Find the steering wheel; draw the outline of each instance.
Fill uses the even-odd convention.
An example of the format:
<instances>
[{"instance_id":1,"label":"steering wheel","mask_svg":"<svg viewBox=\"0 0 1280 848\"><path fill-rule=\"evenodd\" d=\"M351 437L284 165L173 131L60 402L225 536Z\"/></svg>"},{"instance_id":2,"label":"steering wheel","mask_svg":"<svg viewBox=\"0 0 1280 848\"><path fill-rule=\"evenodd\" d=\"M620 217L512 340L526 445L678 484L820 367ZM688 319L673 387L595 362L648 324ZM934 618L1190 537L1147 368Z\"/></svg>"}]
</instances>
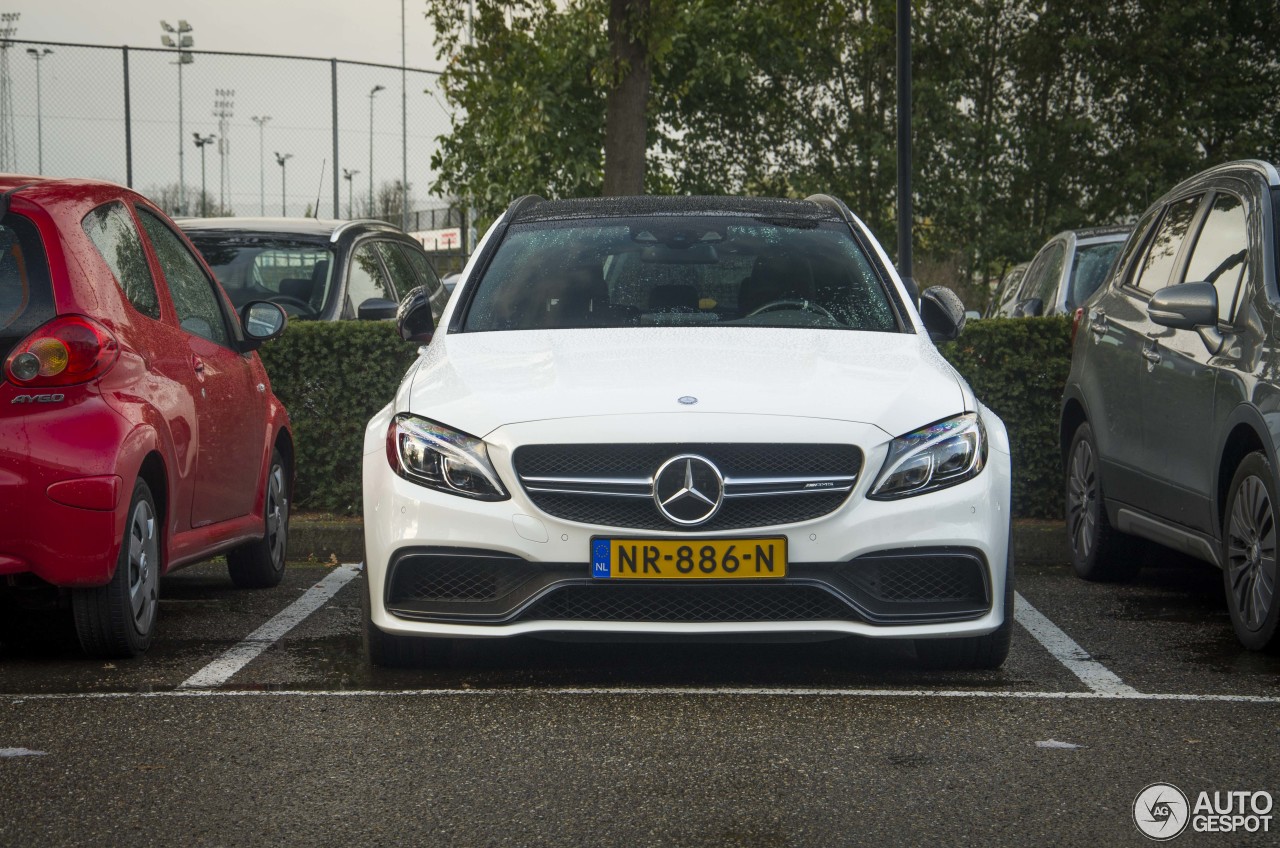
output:
<instances>
[{"instance_id":1,"label":"steering wheel","mask_svg":"<svg viewBox=\"0 0 1280 848\"><path fill-rule=\"evenodd\" d=\"M289 314L296 315L303 318L312 318L317 314L315 308L302 299L287 295L276 294L266 298L271 302L282 306Z\"/></svg>"},{"instance_id":2,"label":"steering wheel","mask_svg":"<svg viewBox=\"0 0 1280 848\"><path fill-rule=\"evenodd\" d=\"M749 318L767 312L783 309L797 309L814 313L827 318L836 323L842 323L831 313L818 303L805 299L778 299L764 304L751 312L744 317Z\"/></svg>"}]
</instances>

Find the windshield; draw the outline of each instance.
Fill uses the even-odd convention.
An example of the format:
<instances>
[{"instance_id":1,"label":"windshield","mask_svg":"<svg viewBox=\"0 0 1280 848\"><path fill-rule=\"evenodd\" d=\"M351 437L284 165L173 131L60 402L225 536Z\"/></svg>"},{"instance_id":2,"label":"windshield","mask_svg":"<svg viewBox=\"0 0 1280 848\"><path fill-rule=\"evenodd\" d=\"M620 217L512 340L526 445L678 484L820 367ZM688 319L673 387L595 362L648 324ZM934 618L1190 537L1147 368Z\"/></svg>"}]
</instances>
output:
<instances>
[{"instance_id":1,"label":"windshield","mask_svg":"<svg viewBox=\"0 0 1280 848\"><path fill-rule=\"evenodd\" d=\"M38 327L54 317L55 313L50 280L41 240L34 225L27 219L10 213L4 219L0 231L0 359L6 357L16 344Z\"/></svg>"},{"instance_id":2,"label":"windshield","mask_svg":"<svg viewBox=\"0 0 1280 848\"><path fill-rule=\"evenodd\" d=\"M1119 240L1082 246L1077 249L1071 277L1068 299L1068 307L1073 308L1082 304L1099 289L1109 273L1124 243L1124 238Z\"/></svg>"},{"instance_id":3,"label":"windshield","mask_svg":"<svg viewBox=\"0 0 1280 848\"><path fill-rule=\"evenodd\" d=\"M784 221L705 216L655 216L527 223L512 225L478 286L464 322L463 331L523 330L556 328L696 325L774 326L895 332L899 327L887 293L874 268L845 225L836 222Z\"/></svg>"},{"instance_id":4,"label":"windshield","mask_svg":"<svg viewBox=\"0 0 1280 848\"><path fill-rule=\"evenodd\" d=\"M269 300L280 304L290 315L303 319L317 318L326 311L332 286L332 250L313 242L245 235L192 235L191 240L200 251L237 309L254 300Z\"/></svg>"}]
</instances>

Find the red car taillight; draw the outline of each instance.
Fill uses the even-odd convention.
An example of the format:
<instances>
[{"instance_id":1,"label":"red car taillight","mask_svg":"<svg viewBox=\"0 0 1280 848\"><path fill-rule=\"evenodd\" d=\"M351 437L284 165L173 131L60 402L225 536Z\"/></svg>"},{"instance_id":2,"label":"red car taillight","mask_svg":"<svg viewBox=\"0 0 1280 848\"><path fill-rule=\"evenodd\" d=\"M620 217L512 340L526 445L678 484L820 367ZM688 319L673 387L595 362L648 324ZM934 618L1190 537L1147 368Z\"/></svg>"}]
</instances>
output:
<instances>
[{"instance_id":1,"label":"red car taillight","mask_svg":"<svg viewBox=\"0 0 1280 848\"><path fill-rule=\"evenodd\" d=\"M116 360L119 350L117 341L104 326L86 317L73 315L55 318L32 333L15 347L4 362L4 375L9 381L25 388L36 388L68 386L92 380L107 372Z\"/></svg>"}]
</instances>

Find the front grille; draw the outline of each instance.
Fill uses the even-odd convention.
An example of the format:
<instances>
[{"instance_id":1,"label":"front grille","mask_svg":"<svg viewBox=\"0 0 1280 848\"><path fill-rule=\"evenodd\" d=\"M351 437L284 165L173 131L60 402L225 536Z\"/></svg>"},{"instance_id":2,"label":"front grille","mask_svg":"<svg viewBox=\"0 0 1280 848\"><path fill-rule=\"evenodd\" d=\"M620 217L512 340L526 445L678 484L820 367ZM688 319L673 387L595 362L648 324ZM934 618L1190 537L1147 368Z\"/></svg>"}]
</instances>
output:
<instances>
[{"instance_id":1,"label":"front grille","mask_svg":"<svg viewBox=\"0 0 1280 848\"><path fill-rule=\"evenodd\" d=\"M985 569L981 562L971 555L940 554L869 557L853 560L846 571L847 579L862 592L877 600L898 604L940 602L986 602L986 583L983 576Z\"/></svg>"},{"instance_id":2,"label":"front grille","mask_svg":"<svg viewBox=\"0 0 1280 848\"><path fill-rule=\"evenodd\" d=\"M812 520L834 512L846 501L862 465L862 453L856 446L833 444L590 444L524 446L517 449L512 461L531 501L546 514L566 520L611 527L684 532L717 531L783 525ZM677 525L665 518L647 493L647 484L663 463L679 454L695 454L713 461L730 486L734 480L764 481L793 478L841 479L830 492L819 489L734 496L726 485L726 496L718 513L709 521L693 527ZM576 480L640 481L637 495L637 486L599 485L560 486L564 488L593 489L589 494L579 491L534 491L529 478L560 478ZM618 488L628 488L632 496L621 495Z\"/></svg>"},{"instance_id":3,"label":"front grille","mask_svg":"<svg viewBox=\"0 0 1280 848\"><path fill-rule=\"evenodd\" d=\"M521 620L552 620L693 623L841 620L857 620L858 616L851 608L826 591L814 587L793 585L757 586L721 586L626 587L622 586L571 586L560 589L536 603L521 616Z\"/></svg>"}]
</instances>

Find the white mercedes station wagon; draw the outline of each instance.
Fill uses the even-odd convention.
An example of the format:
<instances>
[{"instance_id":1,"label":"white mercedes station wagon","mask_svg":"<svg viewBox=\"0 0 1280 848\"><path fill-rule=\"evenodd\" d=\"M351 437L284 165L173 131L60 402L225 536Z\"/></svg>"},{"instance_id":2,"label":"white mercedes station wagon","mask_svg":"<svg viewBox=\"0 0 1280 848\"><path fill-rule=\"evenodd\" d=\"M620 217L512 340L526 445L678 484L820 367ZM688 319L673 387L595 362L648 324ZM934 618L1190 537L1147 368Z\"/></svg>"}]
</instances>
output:
<instances>
[{"instance_id":1,"label":"white mercedes station wagon","mask_svg":"<svg viewBox=\"0 0 1280 848\"><path fill-rule=\"evenodd\" d=\"M609 198L571 201L517 200L485 235L436 328L424 292L407 296L396 319L405 340L425 345L394 398L367 426L363 464L367 649L375 665L426 665L446 658L451 639L537 635L602 639L827 638L850 635L912 640L922 663L945 667L997 667L1007 656L1012 620L1009 447L1004 426L937 351L933 340L953 338L963 326L963 306L950 290L930 288L917 306L870 232L840 201L816 195L806 200L682 197Z\"/></svg>"}]
</instances>

